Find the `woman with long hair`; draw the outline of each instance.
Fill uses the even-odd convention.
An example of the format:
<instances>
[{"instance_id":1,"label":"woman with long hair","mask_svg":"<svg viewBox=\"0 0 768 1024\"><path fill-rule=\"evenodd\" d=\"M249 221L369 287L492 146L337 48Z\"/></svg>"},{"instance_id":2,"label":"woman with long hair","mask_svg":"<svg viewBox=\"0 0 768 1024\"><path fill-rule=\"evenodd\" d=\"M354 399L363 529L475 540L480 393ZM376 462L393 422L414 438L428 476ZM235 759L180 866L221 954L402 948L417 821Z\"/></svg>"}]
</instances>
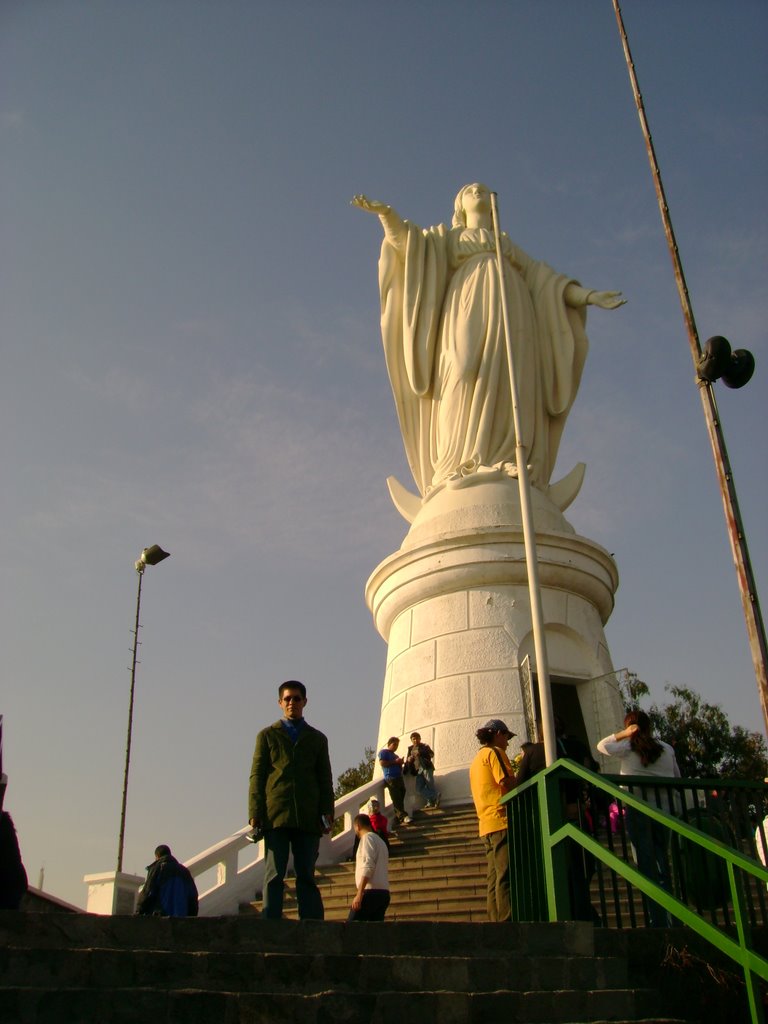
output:
<instances>
[{"instance_id":1,"label":"woman with long hair","mask_svg":"<svg viewBox=\"0 0 768 1024\"><path fill-rule=\"evenodd\" d=\"M599 740L596 748L601 754L621 759L620 774L628 776L653 776L663 778L679 778L681 774L672 747L652 734L650 719L645 712L639 710L626 713L623 730ZM670 877L668 857L669 833L660 823L651 820L640 811L627 807L627 826L630 839L633 845L639 871L670 892ZM655 902L649 901L647 907L650 924L655 927L664 927L670 924L669 914ZM673 812L667 793L656 791L657 798L648 801L666 812Z\"/></svg>"}]
</instances>

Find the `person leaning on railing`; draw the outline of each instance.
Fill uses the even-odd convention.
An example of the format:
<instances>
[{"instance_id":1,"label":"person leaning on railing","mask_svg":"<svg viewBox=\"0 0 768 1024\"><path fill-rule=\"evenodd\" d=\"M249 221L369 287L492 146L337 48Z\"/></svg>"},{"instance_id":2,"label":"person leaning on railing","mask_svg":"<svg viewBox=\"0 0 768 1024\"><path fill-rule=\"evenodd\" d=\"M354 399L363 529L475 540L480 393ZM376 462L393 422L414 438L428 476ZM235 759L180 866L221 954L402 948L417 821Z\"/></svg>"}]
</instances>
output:
<instances>
[{"instance_id":1,"label":"person leaning on railing","mask_svg":"<svg viewBox=\"0 0 768 1024\"><path fill-rule=\"evenodd\" d=\"M602 754L621 759L620 774L630 776L652 776L677 779L681 775L672 746L652 736L650 719L644 711L632 711L625 716L623 729L597 742L597 750ZM639 871L671 892L668 856L669 832L663 825L650 819L640 811L626 807L627 827L630 839L634 847ZM648 915L651 926L664 927L670 923L669 915L657 904L650 901ZM667 793L661 793L660 808L666 811L672 811Z\"/></svg>"}]
</instances>

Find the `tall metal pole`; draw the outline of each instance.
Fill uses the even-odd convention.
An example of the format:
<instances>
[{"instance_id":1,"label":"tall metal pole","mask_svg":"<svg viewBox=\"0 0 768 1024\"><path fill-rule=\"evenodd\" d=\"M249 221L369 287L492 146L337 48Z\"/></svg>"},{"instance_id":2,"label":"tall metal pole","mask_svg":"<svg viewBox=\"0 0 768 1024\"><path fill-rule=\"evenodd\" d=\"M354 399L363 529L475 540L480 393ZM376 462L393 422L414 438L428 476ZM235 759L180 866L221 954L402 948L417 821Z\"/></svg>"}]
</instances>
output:
<instances>
[{"instance_id":1,"label":"tall metal pole","mask_svg":"<svg viewBox=\"0 0 768 1024\"><path fill-rule=\"evenodd\" d=\"M534 522L528 466L528 451L523 441L518 392L511 339L497 207L497 193L491 192L491 207L496 246L497 267L506 347L507 352L513 420L516 440L516 461L521 507L521 513L528 579L540 706L546 764L551 765L557 758L556 740L545 636Z\"/></svg>"},{"instance_id":2,"label":"tall metal pole","mask_svg":"<svg viewBox=\"0 0 768 1024\"><path fill-rule=\"evenodd\" d=\"M145 563L140 560L135 565L138 576L138 583L134 637L132 656L129 709L122 798L117 862L117 873L122 872L128 783L130 761L136 670L137 661L138 639L140 624L140 607L143 576L145 569Z\"/></svg>"},{"instance_id":3,"label":"tall metal pole","mask_svg":"<svg viewBox=\"0 0 768 1024\"><path fill-rule=\"evenodd\" d=\"M750 648L764 720L764 728L768 735L768 645L743 524L739 508L733 476L717 407L712 383L697 379L698 385L723 503L726 522L746 623ZM613 0L614 7L633 93L646 145L659 207L673 265L675 278L687 331L694 367L698 369L701 349L695 321L649 127L618 0Z\"/></svg>"}]
</instances>

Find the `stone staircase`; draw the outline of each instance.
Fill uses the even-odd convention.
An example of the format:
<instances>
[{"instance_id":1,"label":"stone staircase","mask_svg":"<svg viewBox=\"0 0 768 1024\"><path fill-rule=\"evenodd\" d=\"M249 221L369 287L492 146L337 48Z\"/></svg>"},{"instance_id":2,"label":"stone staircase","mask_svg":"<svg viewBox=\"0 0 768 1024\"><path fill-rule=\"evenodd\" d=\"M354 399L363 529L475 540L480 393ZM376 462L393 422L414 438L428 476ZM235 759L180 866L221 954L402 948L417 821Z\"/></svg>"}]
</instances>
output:
<instances>
[{"instance_id":1,"label":"stone staircase","mask_svg":"<svg viewBox=\"0 0 768 1024\"><path fill-rule=\"evenodd\" d=\"M747 1020L743 985L714 983L707 950L686 930L595 928L589 923L492 924L485 921L485 864L471 808L423 812L392 841L390 868L393 900L385 922L378 924L345 923L355 884L352 863L319 869L327 916L325 922L297 921L289 879L285 921L267 921L258 916L258 903L248 904L240 915L186 919L0 912L0 1024L296 1024L392 1024L393 1020L425 1019L445 1024L592 1024L609 1021L656 1024Z\"/></svg>"},{"instance_id":2,"label":"stone staircase","mask_svg":"<svg viewBox=\"0 0 768 1024\"><path fill-rule=\"evenodd\" d=\"M390 839L390 857L389 870L391 902L386 918L391 921L418 921L486 922L485 858L477 833L477 820L473 807L460 807L419 812L410 826L402 826ZM355 888L353 862L318 868L317 874L323 897L326 920L346 920ZM298 918L293 881L289 876L286 886L284 913L287 918ZM249 907L258 908L261 902L257 901Z\"/></svg>"},{"instance_id":3,"label":"stone staircase","mask_svg":"<svg viewBox=\"0 0 768 1024\"><path fill-rule=\"evenodd\" d=\"M251 914L222 918L172 919L0 912L0 1024L296 1024L390 1024L394 1020L431 1020L445 1024L565 1024L569 1022L670 1022L684 1019L671 1015L659 972L663 937L646 931L642 948L630 950L624 940L601 942L607 934L585 923L529 924L471 924L419 921L361 924L333 922L267 921Z\"/></svg>"},{"instance_id":4,"label":"stone staircase","mask_svg":"<svg viewBox=\"0 0 768 1024\"><path fill-rule=\"evenodd\" d=\"M419 812L410 826L402 826L391 839L389 868L391 904L386 916L389 921L419 921L486 922L486 861L477 833L477 818L473 807L469 805ZM345 921L355 889L353 862L318 868L317 876L323 897L326 920ZM606 894L606 923L609 928L617 925L615 909L618 904L622 925L626 927L629 920L629 898L625 885L620 885L617 890ZM298 919L293 880L290 876L286 880L284 915L290 919ZM632 898L637 921L643 921L642 901L639 893L633 891ZM592 902L596 908L601 905L597 878L593 882ZM259 911L260 899L240 907L243 913Z\"/></svg>"}]
</instances>

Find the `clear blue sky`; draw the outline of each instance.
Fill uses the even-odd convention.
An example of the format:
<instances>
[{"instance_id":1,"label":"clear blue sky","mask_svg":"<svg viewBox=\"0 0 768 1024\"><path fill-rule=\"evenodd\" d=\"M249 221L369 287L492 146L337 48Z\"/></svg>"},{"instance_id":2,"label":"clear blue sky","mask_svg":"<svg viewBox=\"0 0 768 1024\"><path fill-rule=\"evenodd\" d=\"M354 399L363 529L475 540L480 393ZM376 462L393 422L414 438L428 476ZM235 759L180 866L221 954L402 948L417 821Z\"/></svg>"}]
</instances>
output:
<instances>
[{"instance_id":1,"label":"clear blue sky","mask_svg":"<svg viewBox=\"0 0 768 1024\"><path fill-rule=\"evenodd\" d=\"M617 313L590 313L591 353L555 476L586 460L586 484L568 515L576 529L615 553L622 581L606 632L616 668L630 667L664 700L664 683L691 685L745 727L762 728L756 686L704 420L639 126L610 0L511 2L204 2L200 0L5 0L0 11L1 378L2 684L8 797L32 882L45 863L47 890L83 904L82 875L115 867L136 585L133 563L145 545L159 543L173 554L145 578L125 868L141 872L159 841L185 859L245 824L247 779L256 730L277 717L276 686L283 678L303 678L310 690L307 718L330 735L335 773L357 762L376 735L386 652L363 601L364 582L379 561L398 548L407 527L388 500L386 476L410 483L381 352L376 274L380 226L348 203L361 190L424 225L448 220L457 188L478 179L498 190L503 226L525 250L593 287L622 289L630 301ZM624 11L701 335L722 334L757 356L757 374L743 391L716 390L759 584L768 578L766 434L766 41L768 9L764 2L625 0Z\"/></svg>"}]
</instances>

